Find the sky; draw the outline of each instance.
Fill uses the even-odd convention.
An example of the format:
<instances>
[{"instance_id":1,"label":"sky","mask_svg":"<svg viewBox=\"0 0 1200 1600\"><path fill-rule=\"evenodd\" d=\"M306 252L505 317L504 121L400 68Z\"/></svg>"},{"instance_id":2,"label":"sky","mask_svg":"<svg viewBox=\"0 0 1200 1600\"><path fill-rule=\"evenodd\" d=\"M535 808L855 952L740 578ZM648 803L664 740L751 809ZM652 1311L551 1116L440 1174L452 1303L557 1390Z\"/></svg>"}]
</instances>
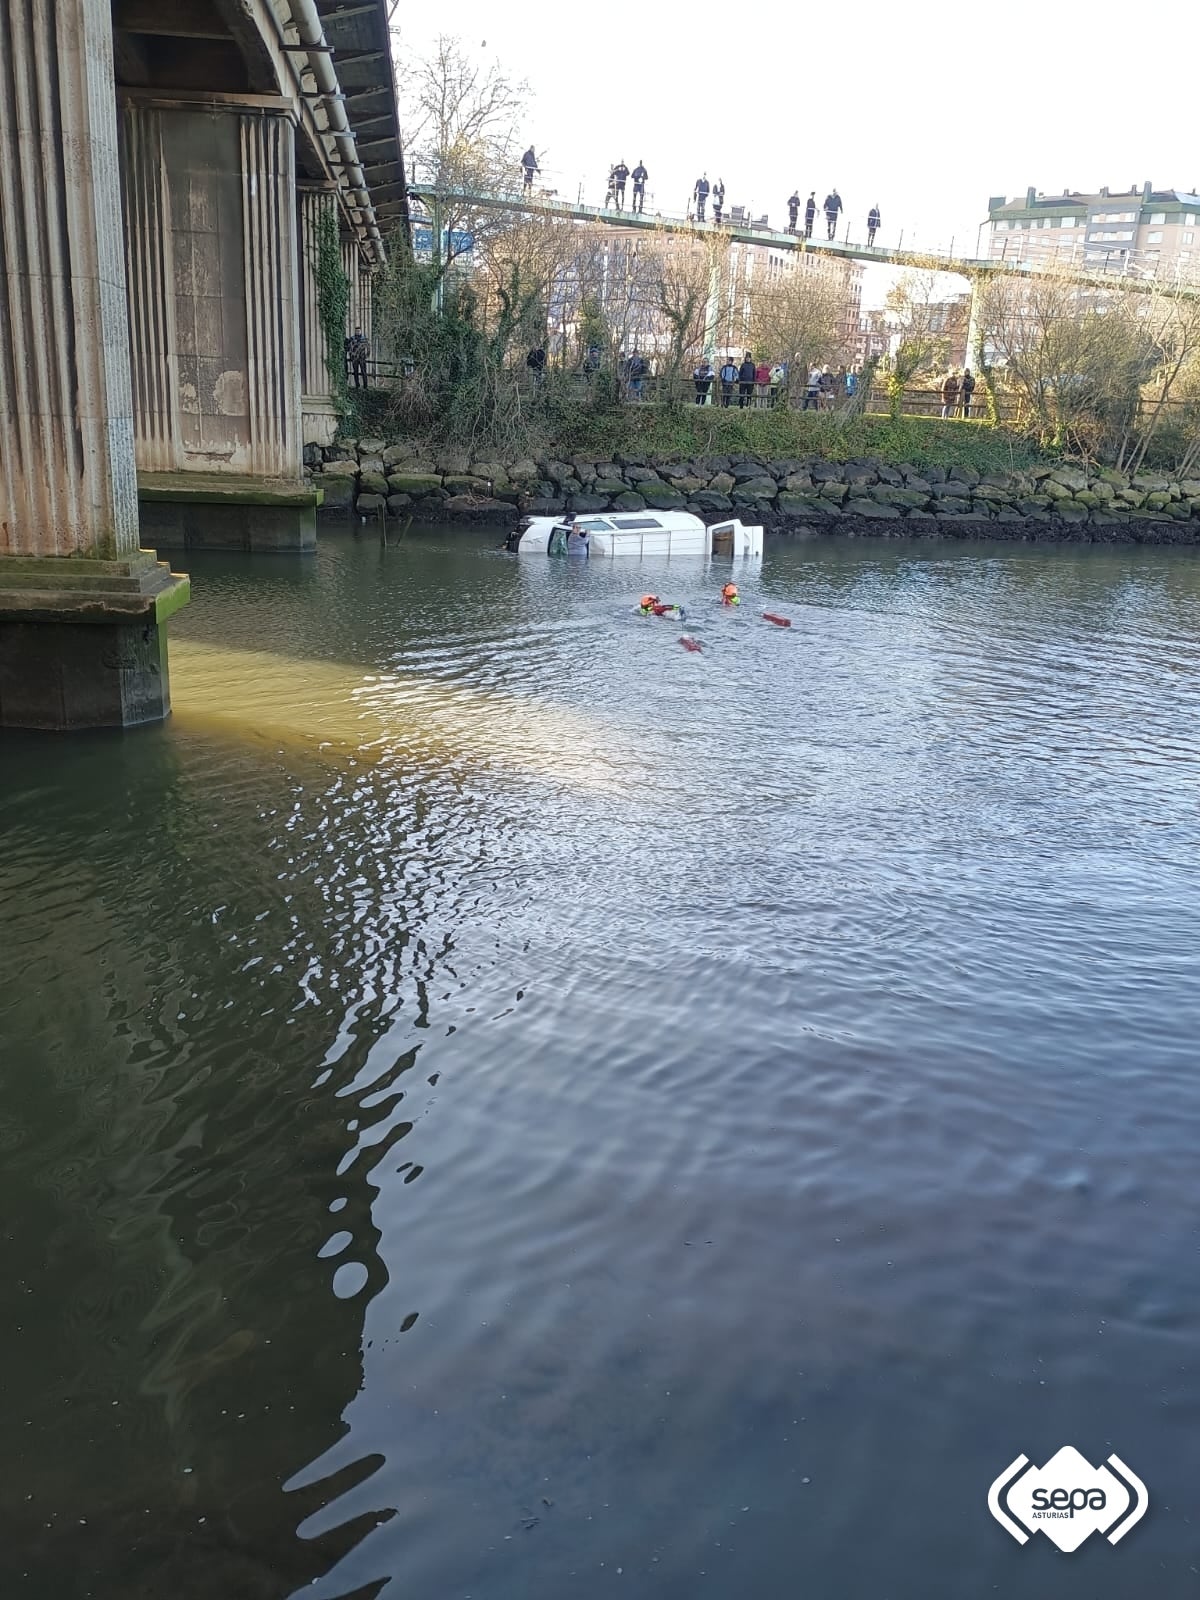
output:
<instances>
[{"instance_id":1,"label":"sky","mask_svg":"<svg viewBox=\"0 0 1200 1600\"><path fill-rule=\"evenodd\" d=\"M452 32L482 58L496 59L531 86L523 137L537 149L547 184L564 197L599 205L611 163L643 161L650 174L647 208L682 214L700 173L725 179L727 207L741 204L783 226L788 195L839 188L852 238L864 237L866 212L877 203L884 219L877 243L949 248L973 256L990 196L1134 186L1189 187L1200 180L1200 157L1176 0L1144 0L1133 14L1103 1L1082 11L1047 0L1011 0L997 8L935 0L907 6L873 0L814 7L614 0L583 10L539 0L496 6L493 0L460 0L425 24L398 7L400 76L406 55L425 55L437 32ZM1176 91L1158 91L1172 35L1181 46ZM1155 71L1138 86L1124 63L1147 46Z\"/></svg>"}]
</instances>

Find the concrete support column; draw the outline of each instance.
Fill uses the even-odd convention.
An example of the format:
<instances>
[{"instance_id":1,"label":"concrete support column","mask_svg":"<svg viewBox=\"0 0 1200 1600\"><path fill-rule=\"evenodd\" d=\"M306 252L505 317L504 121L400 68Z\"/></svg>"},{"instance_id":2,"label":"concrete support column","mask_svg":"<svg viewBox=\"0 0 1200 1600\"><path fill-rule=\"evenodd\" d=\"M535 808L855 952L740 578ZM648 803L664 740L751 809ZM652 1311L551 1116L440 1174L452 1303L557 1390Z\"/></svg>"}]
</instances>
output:
<instances>
[{"instance_id":1,"label":"concrete support column","mask_svg":"<svg viewBox=\"0 0 1200 1600\"><path fill-rule=\"evenodd\" d=\"M359 274L359 292L358 296L360 325L372 347L372 356L374 356L373 301L373 275L363 268Z\"/></svg>"},{"instance_id":2,"label":"concrete support column","mask_svg":"<svg viewBox=\"0 0 1200 1600\"><path fill-rule=\"evenodd\" d=\"M320 311L319 260L319 237L322 217L336 218L336 202L334 190L329 187L300 189L300 274L303 434L303 444L328 445L336 433L339 414L333 398L333 385L329 367L329 351Z\"/></svg>"},{"instance_id":3,"label":"concrete support column","mask_svg":"<svg viewBox=\"0 0 1200 1600\"><path fill-rule=\"evenodd\" d=\"M317 492L303 484L301 219L297 204L293 104L274 95L172 95L132 89L123 94L122 150L137 459L143 525L161 546L302 550L314 547Z\"/></svg>"},{"instance_id":4,"label":"concrete support column","mask_svg":"<svg viewBox=\"0 0 1200 1600\"><path fill-rule=\"evenodd\" d=\"M360 260L357 242L352 238L343 236L341 240L342 264L348 287L346 330L347 338L359 325L358 319L359 313L358 304Z\"/></svg>"},{"instance_id":5,"label":"concrete support column","mask_svg":"<svg viewBox=\"0 0 1200 1600\"><path fill-rule=\"evenodd\" d=\"M110 0L7 0L0 66L0 725L56 728L129 724L163 717L169 708L164 618L187 598L187 584L140 551L112 51Z\"/></svg>"}]
</instances>

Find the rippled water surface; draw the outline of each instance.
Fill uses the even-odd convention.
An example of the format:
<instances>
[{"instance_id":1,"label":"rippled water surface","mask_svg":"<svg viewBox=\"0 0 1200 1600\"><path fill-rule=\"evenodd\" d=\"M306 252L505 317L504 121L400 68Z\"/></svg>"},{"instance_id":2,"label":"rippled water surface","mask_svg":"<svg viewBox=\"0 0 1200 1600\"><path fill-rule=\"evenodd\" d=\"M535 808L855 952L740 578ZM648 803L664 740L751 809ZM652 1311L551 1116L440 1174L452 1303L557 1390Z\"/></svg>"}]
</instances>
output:
<instances>
[{"instance_id":1,"label":"rippled water surface","mask_svg":"<svg viewBox=\"0 0 1200 1600\"><path fill-rule=\"evenodd\" d=\"M1200 1580L1198 784L1200 777L1200 578L1192 552L799 543L772 545L738 615L718 613L716 569L510 559L488 537L431 531L392 544L330 533L315 559L196 558L193 605L172 627L173 721L131 737L5 738L0 750L1 1593L58 1599L591 1600L599 1596L843 1600L1118 1600L1193 1595ZM1115 1450L1149 1485L1151 1513L1122 1543L1060 1556L1041 1536L1022 1549L987 1515L987 1486L1021 1452L1041 1462L1066 1443L1098 1462ZM679 626L632 614L644 586L685 603L702 654L679 648Z\"/></svg>"}]
</instances>

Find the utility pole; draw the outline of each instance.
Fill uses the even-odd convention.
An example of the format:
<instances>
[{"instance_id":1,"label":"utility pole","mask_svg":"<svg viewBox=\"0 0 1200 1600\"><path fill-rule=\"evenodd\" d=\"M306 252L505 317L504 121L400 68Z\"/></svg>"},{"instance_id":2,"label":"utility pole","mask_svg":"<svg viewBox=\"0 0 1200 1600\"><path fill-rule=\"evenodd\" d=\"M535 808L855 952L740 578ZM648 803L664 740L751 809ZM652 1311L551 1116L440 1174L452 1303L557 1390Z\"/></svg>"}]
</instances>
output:
<instances>
[{"instance_id":1,"label":"utility pole","mask_svg":"<svg viewBox=\"0 0 1200 1600\"><path fill-rule=\"evenodd\" d=\"M433 197L431 223L431 256L436 275L433 298L433 311L440 316L444 308L444 273L442 269L442 247L443 241L441 204L436 188Z\"/></svg>"}]
</instances>

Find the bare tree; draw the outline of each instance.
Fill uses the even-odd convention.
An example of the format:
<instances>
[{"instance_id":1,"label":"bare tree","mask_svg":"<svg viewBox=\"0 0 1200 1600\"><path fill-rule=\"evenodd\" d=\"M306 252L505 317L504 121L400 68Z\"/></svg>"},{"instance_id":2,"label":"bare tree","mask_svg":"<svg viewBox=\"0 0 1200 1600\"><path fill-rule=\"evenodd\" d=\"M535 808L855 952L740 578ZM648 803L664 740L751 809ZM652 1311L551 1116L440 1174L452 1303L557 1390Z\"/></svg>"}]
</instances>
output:
<instances>
[{"instance_id":1,"label":"bare tree","mask_svg":"<svg viewBox=\"0 0 1200 1600\"><path fill-rule=\"evenodd\" d=\"M1138 471L1170 407L1188 399L1188 389L1194 381L1200 361L1200 297L1190 294L1171 293L1155 286L1143 300L1143 318L1157 358L1157 367L1151 379L1143 385L1137 430L1128 430L1117 455L1117 464Z\"/></svg>"},{"instance_id":2,"label":"bare tree","mask_svg":"<svg viewBox=\"0 0 1200 1600\"><path fill-rule=\"evenodd\" d=\"M841 355L841 333L845 296L841 282L821 271L819 267L800 256L778 275L754 286L749 297L749 329L751 345L768 357L788 361L788 394L794 399L803 393L812 366L833 361Z\"/></svg>"},{"instance_id":3,"label":"bare tree","mask_svg":"<svg viewBox=\"0 0 1200 1600\"><path fill-rule=\"evenodd\" d=\"M631 236L595 225L577 229L578 242L570 275L576 303L582 313L586 306L590 341L600 344L605 368L615 379L618 393L624 390L622 359L636 350L649 351L656 348L656 302L661 276L655 241L640 235Z\"/></svg>"},{"instance_id":4,"label":"bare tree","mask_svg":"<svg viewBox=\"0 0 1200 1600\"><path fill-rule=\"evenodd\" d=\"M662 358L661 376L665 381L669 393L675 394L684 369L704 350L708 311L719 247L712 241L697 242L686 238L665 238L648 254L649 303L658 323L656 343Z\"/></svg>"},{"instance_id":5,"label":"bare tree","mask_svg":"<svg viewBox=\"0 0 1200 1600\"><path fill-rule=\"evenodd\" d=\"M944 297L939 288L939 274L933 270L919 269L905 272L886 297L885 304L898 337L891 358L887 383L890 416L894 419L899 417L906 389L914 378L946 362L951 348L952 334L946 327Z\"/></svg>"},{"instance_id":6,"label":"bare tree","mask_svg":"<svg viewBox=\"0 0 1200 1600\"><path fill-rule=\"evenodd\" d=\"M1147 296L1112 285L1097 285L1067 271L1049 270L1021 277L999 275L982 286L981 315L987 343L1002 357L1006 383L1019 400L1021 420L1044 442L1069 446L1087 453L1110 453L1135 423L1140 388L1156 367L1155 348L1146 314Z\"/></svg>"},{"instance_id":7,"label":"bare tree","mask_svg":"<svg viewBox=\"0 0 1200 1600\"><path fill-rule=\"evenodd\" d=\"M526 107L528 84L511 80L498 63L479 60L455 36L441 35L429 57L417 60L402 83L401 106L402 125L416 186L428 185L436 196L430 207L434 263L444 270L473 244L504 231L510 225L501 212L478 206L471 197L510 189L519 164L518 126Z\"/></svg>"}]
</instances>

